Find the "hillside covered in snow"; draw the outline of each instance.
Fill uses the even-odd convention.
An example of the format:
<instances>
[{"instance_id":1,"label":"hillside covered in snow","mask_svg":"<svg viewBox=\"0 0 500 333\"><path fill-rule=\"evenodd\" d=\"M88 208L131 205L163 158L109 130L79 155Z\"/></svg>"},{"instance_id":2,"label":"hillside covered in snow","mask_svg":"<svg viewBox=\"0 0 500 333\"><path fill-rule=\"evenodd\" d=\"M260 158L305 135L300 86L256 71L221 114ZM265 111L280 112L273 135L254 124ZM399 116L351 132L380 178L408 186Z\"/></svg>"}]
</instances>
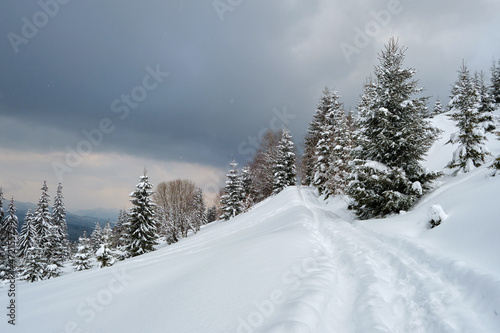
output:
<instances>
[{"instance_id":1,"label":"hillside covered in snow","mask_svg":"<svg viewBox=\"0 0 500 333\"><path fill-rule=\"evenodd\" d=\"M218 332L224 333L281 332L500 332L500 227L497 204L500 193L500 176L491 177L492 171L485 166L466 174L452 176L449 171L438 182L434 191L424 197L413 210L383 219L358 221L347 208L347 198L337 197L325 201L310 187L290 187L231 220L211 223L198 233L169 246L161 245L156 251L120 262L109 268L67 273L58 278L32 283L18 281L16 288L17 319L15 328L4 320L0 323L0 332L173 332L177 333ZM453 147L445 144L454 128L446 115L439 115L433 122L445 132L431 150L425 164L430 170L441 170L451 157ZM442 224L429 230L430 208L436 204L443 208ZM0 287L2 307L7 315L9 285ZM489 147L496 157L500 152L500 143L491 137Z\"/></svg>"}]
</instances>

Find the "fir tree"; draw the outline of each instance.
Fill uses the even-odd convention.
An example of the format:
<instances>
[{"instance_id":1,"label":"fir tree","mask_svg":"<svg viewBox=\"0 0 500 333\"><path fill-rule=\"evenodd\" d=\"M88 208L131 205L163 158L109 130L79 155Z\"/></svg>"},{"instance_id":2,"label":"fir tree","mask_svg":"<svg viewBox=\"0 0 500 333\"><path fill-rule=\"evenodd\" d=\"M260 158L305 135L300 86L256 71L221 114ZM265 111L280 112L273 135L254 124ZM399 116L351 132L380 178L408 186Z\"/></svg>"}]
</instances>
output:
<instances>
[{"instance_id":1,"label":"fir tree","mask_svg":"<svg viewBox=\"0 0 500 333\"><path fill-rule=\"evenodd\" d=\"M479 74L477 72L475 75L474 81L479 94L480 105L478 109L480 127L484 129L484 131L489 132L493 132L496 128L496 121L494 113L495 109L495 101L493 97L490 93L490 88L486 85L484 72L481 71Z\"/></svg>"},{"instance_id":2,"label":"fir tree","mask_svg":"<svg viewBox=\"0 0 500 333\"><path fill-rule=\"evenodd\" d=\"M0 225L0 234L2 238L2 248L0 249L3 253L3 261L0 265L0 279L11 279L15 278L17 262L17 252L16 254L18 237L18 219L16 215L16 210L14 202L14 198L12 198L8 208L8 213Z\"/></svg>"},{"instance_id":3,"label":"fir tree","mask_svg":"<svg viewBox=\"0 0 500 333\"><path fill-rule=\"evenodd\" d=\"M323 94L317 106L312 120L309 124L308 132L305 138L304 149L304 154L302 160L302 184L307 185L312 185L314 182L314 178L315 172L314 168L317 162L317 145L321 135L322 129L326 121L326 116L332 105L332 95L327 87L324 88Z\"/></svg>"},{"instance_id":4,"label":"fir tree","mask_svg":"<svg viewBox=\"0 0 500 333\"><path fill-rule=\"evenodd\" d=\"M227 220L236 216L242 212L243 191L243 187L241 179L240 174L237 168L238 164L234 159L230 164L231 168L226 176L227 178L226 185L224 191L225 194L221 197L221 202L222 216L219 218Z\"/></svg>"},{"instance_id":5,"label":"fir tree","mask_svg":"<svg viewBox=\"0 0 500 333\"><path fill-rule=\"evenodd\" d=\"M115 248L120 248L125 243L123 235L124 236L126 232L126 225L128 217L128 216L125 209L124 208L119 211L119 213L118 218L115 226L113 227L112 232L112 246Z\"/></svg>"},{"instance_id":6,"label":"fir tree","mask_svg":"<svg viewBox=\"0 0 500 333\"><path fill-rule=\"evenodd\" d=\"M109 267L113 265L116 261L111 245L112 232L109 222L103 230L101 239L102 241L99 248L96 252L95 256L97 261L100 268Z\"/></svg>"},{"instance_id":7,"label":"fir tree","mask_svg":"<svg viewBox=\"0 0 500 333\"><path fill-rule=\"evenodd\" d=\"M75 271L87 270L92 268L92 257L93 259L92 251L91 242L87 235L85 230L83 234L79 239L77 247L77 251L74 258L73 265Z\"/></svg>"},{"instance_id":8,"label":"fir tree","mask_svg":"<svg viewBox=\"0 0 500 333\"><path fill-rule=\"evenodd\" d=\"M21 229L21 232L19 236L18 249L18 256L21 261L26 258L28 250L33 247L37 246L39 238L37 233L33 219L33 215L31 209L29 209L25 217L24 221L25 221Z\"/></svg>"},{"instance_id":9,"label":"fir tree","mask_svg":"<svg viewBox=\"0 0 500 333\"><path fill-rule=\"evenodd\" d=\"M67 229L66 215L66 211L65 206L63 202L62 188L62 184L59 183L53 205L52 214L52 224L56 229L56 233L59 238L58 244L59 242L60 250L64 259L69 258L70 252L70 246Z\"/></svg>"},{"instance_id":10,"label":"fir tree","mask_svg":"<svg viewBox=\"0 0 500 333\"><path fill-rule=\"evenodd\" d=\"M296 156L294 152L294 145L289 131L285 128L282 132L282 136L278 146L278 154L273 169L274 178L273 187L273 193L276 194L280 192L285 188L296 184Z\"/></svg>"},{"instance_id":11,"label":"fir tree","mask_svg":"<svg viewBox=\"0 0 500 333\"><path fill-rule=\"evenodd\" d=\"M51 225L49 228L48 234L44 237L43 242L44 246L42 251L44 258L45 264L44 269L44 273L43 277L48 279L59 276L61 274L61 270L67 253L61 243L61 236L59 228L56 226Z\"/></svg>"},{"instance_id":12,"label":"fir tree","mask_svg":"<svg viewBox=\"0 0 500 333\"><path fill-rule=\"evenodd\" d=\"M320 194L325 194L327 183L330 178L330 166L334 145L334 130L337 125L335 122L337 118L336 114L344 113L338 92L334 90L332 91L329 99L330 101L325 117L322 124L320 124L319 131L319 139L316 146L316 162L313 168L314 172L314 180L313 185L316 186Z\"/></svg>"},{"instance_id":13,"label":"fir tree","mask_svg":"<svg viewBox=\"0 0 500 333\"><path fill-rule=\"evenodd\" d=\"M203 197L203 193L201 189L197 188L193 194L192 205L192 210L190 218L192 222L193 231L198 232L201 226L207 224L207 219L205 210L206 210L204 201Z\"/></svg>"},{"instance_id":14,"label":"fir tree","mask_svg":"<svg viewBox=\"0 0 500 333\"><path fill-rule=\"evenodd\" d=\"M418 81L413 79L416 70L403 67L405 49L400 48L396 40L392 38L379 55L380 65L375 67L375 79L369 79L364 88L364 94L358 106L359 113L357 138L358 144L354 166L353 181L349 183L348 194L354 199L349 208L354 209L360 218L379 217L409 209L423 194L430 190L430 183L439 175L426 173L420 163L435 140L439 132L425 118L427 111L425 98L413 96L420 93L422 89L418 87Z\"/></svg>"},{"instance_id":15,"label":"fir tree","mask_svg":"<svg viewBox=\"0 0 500 333\"><path fill-rule=\"evenodd\" d=\"M215 206L213 206L208 208L206 216L207 216L207 223L209 223L213 222L217 220L217 207Z\"/></svg>"},{"instance_id":16,"label":"fir tree","mask_svg":"<svg viewBox=\"0 0 500 333\"><path fill-rule=\"evenodd\" d=\"M46 273L45 266L46 268L46 263L43 256L43 250L36 244L28 249L23 260L23 264L20 271L20 278L29 282L35 282L41 280L45 277Z\"/></svg>"},{"instance_id":17,"label":"fir tree","mask_svg":"<svg viewBox=\"0 0 500 333\"><path fill-rule=\"evenodd\" d=\"M346 115L342 109L337 109L333 115L333 122L335 125L333 128L333 134L331 154L329 163L328 178L325 185L325 197L327 198L331 195L341 195L345 193L351 172L352 155L354 147L354 137L352 123L352 115Z\"/></svg>"},{"instance_id":18,"label":"fir tree","mask_svg":"<svg viewBox=\"0 0 500 333\"><path fill-rule=\"evenodd\" d=\"M440 114L444 113L445 111L443 108L443 106L441 101L439 97L438 97L435 102L431 115L431 117L433 117Z\"/></svg>"},{"instance_id":19,"label":"fir tree","mask_svg":"<svg viewBox=\"0 0 500 333\"><path fill-rule=\"evenodd\" d=\"M38 236L40 241L39 244L41 249L43 249L45 245L46 240L49 235L49 231L52 223L51 220L51 215L49 209L49 202L50 198L48 192L48 188L45 180L41 189L42 192L33 217L33 222Z\"/></svg>"},{"instance_id":20,"label":"fir tree","mask_svg":"<svg viewBox=\"0 0 500 333\"><path fill-rule=\"evenodd\" d=\"M91 239L91 244L93 252L97 251L102 243L102 232L103 232L99 222L96 222L93 232L91 234L90 241Z\"/></svg>"},{"instance_id":21,"label":"fir tree","mask_svg":"<svg viewBox=\"0 0 500 333\"><path fill-rule=\"evenodd\" d=\"M451 93L451 99L449 105L451 111L450 118L455 121L459 131L451 135L450 140L446 143L458 143L459 145L453 156L452 160L446 167L453 169L458 168L457 172L468 172L475 168L484 164L486 156L490 154L485 144L486 140L485 132L480 124L483 118L480 112L481 104L480 92L478 91L476 82L471 76L464 62L458 72L459 76L457 81L453 87Z\"/></svg>"},{"instance_id":22,"label":"fir tree","mask_svg":"<svg viewBox=\"0 0 500 333\"><path fill-rule=\"evenodd\" d=\"M491 69L491 77L490 94L492 97L497 106L499 106L500 104L500 59L498 62L498 67L496 64L494 59L493 62Z\"/></svg>"},{"instance_id":23,"label":"fir tree","mask_svg":"<svg viewBox=\"0 0 500 333\"><path fill-rule=\"evenodd\" d=\"M152 189L153 185L149 183L149 179L145 169L143 174L140 178L140 182L136 186L136 190L130 194L132 204L135 205L130 209L129 218L127 222L128 244L126 246L126 251L132 256L136 256L153 251L158 239L157 228L157 221L155 217L155 205L150 197L153 193Z\"/></svg>"}]
</instances>

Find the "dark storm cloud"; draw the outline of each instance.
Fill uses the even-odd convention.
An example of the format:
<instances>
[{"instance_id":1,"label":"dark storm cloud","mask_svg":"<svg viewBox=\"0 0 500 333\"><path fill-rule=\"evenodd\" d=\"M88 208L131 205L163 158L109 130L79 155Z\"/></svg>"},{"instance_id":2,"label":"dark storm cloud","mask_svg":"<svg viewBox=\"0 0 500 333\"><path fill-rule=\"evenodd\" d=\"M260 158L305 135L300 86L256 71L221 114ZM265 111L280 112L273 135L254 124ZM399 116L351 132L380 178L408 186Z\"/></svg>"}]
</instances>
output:
<instances>
[{"instance_id":1,"label":"dark storm cloud","mask_svg":"<svg viewBox=\"0 0 500 333\"><path fill-rule=\"evenodd\" d=\"M2 35L0 61L0 114L10 120L2 123L1 146L27 150L64 152L67 145L74 147L84 138L82 131L96 129L103 118L111 119L114 128L94 150L101 152L118 152L141 156L223 166L243 141L269 126L274 108L281 109L285 106L297 117L289 124L297 142L301 139L324 85L338 88L347 106L355 107L365 77L371 73L377 53L390 36L397 35L403 45L408 46L408 65L419 69L419 76L429 95L439 95L445 100L461 59L467 58L475 68L486 70L490 60L500 48L496 33L499 27L495 16L499 11L499 3L492 1L467 1L415 2L402 0L397 3L401 8L348 62L338 45L343 42L355 45L356 29L364 30L368 23L376 21L374 14L387 10L390 1L282 1L278 2L243 1L231 11L224 12L222 22L211 1L74 1L50 7L54 14L27 43L19 44L17 54L7 35L11 32L23 37L23 16L32 22L35 14L43 10L36 1L25 3L9 0L0 5ZM113 101L131 93L135 87L142 86L149 69L158 67L169 74L123 119L111 107ZM17 131L20 135L15 139L4 134ZM45 4L55 4L57 0L41 0Z\"/></svg>"}]
</instances>

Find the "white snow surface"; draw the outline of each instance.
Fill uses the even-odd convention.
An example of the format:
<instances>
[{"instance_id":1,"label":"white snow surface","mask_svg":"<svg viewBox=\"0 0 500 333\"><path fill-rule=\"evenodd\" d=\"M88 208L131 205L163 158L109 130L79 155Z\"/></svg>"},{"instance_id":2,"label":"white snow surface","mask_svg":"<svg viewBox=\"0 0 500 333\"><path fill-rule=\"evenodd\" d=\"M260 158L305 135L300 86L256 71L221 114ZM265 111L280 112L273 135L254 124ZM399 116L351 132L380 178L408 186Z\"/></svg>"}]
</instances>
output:
<instances>
[{"instance_id":1,"label":"white snow surface","mask_svg":"<svg viewBox=\"0 0 500 333\"><path fill-rule=\"evenodd\" d=\"M500 177L490 177L492 171L483 166L469 173L441 178L436 189L425 196L413 210L384 219L357 221L347 209L346 198L336 197L326 202L310 187L290 187L231 220L211 223L198 233L169 246L160 245L157 251L116 263L113 267L77 272L67 271L62 277L34 283L18 281L16 288L16 326L7 324L8 286L0 286L0 306L3 310L0 332L110 332L235 333L268 332L272 333L333 332L500 332L500 220L498 206L500 194ZM451 159L453 146L440 147L437 142L425 164L430 170L440 170ZM449 217L433 230L428 228L428 209L438 203ZM447 138L453 128L444 116L436 119L447 132L442 135ZM499 145L490 140L490 150L495 154L500 153Z\"/></svg>"}]
</instances>

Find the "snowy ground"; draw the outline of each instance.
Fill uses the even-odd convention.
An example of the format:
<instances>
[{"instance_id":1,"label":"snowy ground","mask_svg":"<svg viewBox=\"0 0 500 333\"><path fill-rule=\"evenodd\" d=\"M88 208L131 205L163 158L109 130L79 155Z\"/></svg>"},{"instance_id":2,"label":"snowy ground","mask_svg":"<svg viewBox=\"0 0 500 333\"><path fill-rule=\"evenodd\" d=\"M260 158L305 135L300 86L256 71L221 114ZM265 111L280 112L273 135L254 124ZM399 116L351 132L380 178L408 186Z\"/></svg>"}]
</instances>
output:
<instances>
[{"instance_id":1,"label":"snowy ground","mask_svg":"<svg viewBox=\"0 0 500 333\"><path fill-rule=\"evenodd\" d=\"M410 212L381 220L355 221L341 197L326 203L310 188L292 187L256 206L249 212L227 222L216 222L206 227L199 233L170 246L163 246L155 252L121 262L110 268L71 273L55 279L30 284L17 282L16 327L7 324L7 287L0 288L0 306L5 313L0 324L0 332L172 332L177 333L322 332L500 332L500 230L498 200L500 193L500 177L491 178L489 169L481 168L469 174L443 177L439 187ZM442 147L437 143L426 162L431 169L441 169L450 158L452 147ZM439 227L431 230L427 229L427 209L434 204L440 204L448 216ZM494 154L500 153L499 145L491 141ZM441 116L442 128L451 125Z\"/></svg>"}]
</instances>

